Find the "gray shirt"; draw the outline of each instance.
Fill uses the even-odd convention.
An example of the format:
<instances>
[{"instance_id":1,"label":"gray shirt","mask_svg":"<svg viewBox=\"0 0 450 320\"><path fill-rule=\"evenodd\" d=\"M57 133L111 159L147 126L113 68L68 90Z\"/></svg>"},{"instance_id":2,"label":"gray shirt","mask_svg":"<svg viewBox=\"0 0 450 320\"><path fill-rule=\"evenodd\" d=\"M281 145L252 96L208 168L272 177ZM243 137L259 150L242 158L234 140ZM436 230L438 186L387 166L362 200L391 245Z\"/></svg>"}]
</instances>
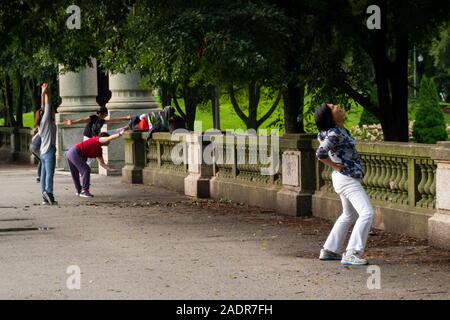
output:
<instances>
[{"instance_id":1,"label":"gray shirt","mask_svg":"<svg viewBox=\"0 0 450 320\"><path fill-rule=\"evenodd\" d=\"M52 112L50 104L46 104L44 108L44 112L42 118L40 122L39 130L39 134L41 138L41 142L40 153L42 155L48 152L51 147L55 147L56 139L56 126L54 121L52 117Z\"/></svg>"}]
</instances>

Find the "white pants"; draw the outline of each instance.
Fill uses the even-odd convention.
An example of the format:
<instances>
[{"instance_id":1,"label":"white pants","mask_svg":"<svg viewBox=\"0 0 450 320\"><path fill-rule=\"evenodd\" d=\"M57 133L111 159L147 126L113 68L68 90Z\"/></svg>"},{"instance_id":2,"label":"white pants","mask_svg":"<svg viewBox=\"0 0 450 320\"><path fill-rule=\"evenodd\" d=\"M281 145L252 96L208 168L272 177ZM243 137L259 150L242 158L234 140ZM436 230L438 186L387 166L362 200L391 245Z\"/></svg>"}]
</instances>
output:
<instances>
[{"instance_id":1,"label":"white pants","mask_svg":"<svg viewBox=\"0 0 450 320\"><path fill-rule=\"evenodd\" d=\"M356 253L362 255L364 251L373 220L374 212L368 196L361 184L360 180L345 175L333 170L332 177L332 181L334 189L339 195L341 199L343 210L341 214L335 223L324 245L324 249L337 253L342 253L344 244L348 231L352 224L356 221L346 249L347 254Z\"/></svg>"}]
</instances>

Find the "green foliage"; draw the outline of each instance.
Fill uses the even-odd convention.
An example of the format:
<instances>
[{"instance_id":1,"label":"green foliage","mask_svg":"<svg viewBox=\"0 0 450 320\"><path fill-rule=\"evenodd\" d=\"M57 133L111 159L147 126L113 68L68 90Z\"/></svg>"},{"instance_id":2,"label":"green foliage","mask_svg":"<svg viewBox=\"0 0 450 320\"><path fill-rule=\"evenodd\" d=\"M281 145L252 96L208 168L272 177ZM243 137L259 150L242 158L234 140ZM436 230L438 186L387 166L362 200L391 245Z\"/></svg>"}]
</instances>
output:
<instances>
[{"instance_id":1,"label":"green foliage","mask_svg":"<svg viewBox=\"0 0 450 320\"><path fill-rule=\"evenodd\" d=\"M424 143L435 143L438 141L444 141L448 139L448 135L446 130L446 126L443 114L440 109L439 104L436 87L434 81L424 76L421 81L419 94L418 105L415 117L413 136L415 142Z\"/></svg>"},{"instance_id":2,"label":"green foliage","mask_svg":"<svg viewBox=\"0 0 450 320\"><path fill-rule=\"evenodd\" d=\"M365 109L363 109L358 125L360 126L364 125L379 124L379 119L373 115Z\"/></svg>"},{"instance_id":3,"label":"green foliage","mask_svg":"<svg viewBox=\"0 0 450 320\"><path fill-rule=\"evenodd\" d=\"M437 38L433 40L432 45L430 49L430 53L434 59L434 65L439 68L447 70L448 75L450 75L450 22L449 22L441 28L439 34Z\"/></svg>"}]
</instances>

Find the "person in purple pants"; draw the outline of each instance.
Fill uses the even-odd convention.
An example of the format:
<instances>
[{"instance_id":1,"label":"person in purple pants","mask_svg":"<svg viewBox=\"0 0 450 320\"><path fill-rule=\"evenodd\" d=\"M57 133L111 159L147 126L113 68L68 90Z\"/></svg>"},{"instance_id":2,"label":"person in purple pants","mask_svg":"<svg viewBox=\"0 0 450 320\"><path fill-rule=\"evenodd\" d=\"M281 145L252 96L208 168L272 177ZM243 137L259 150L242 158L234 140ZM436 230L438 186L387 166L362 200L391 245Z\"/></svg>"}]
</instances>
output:
<instances>
[{"instance_id":1,"label":"person in purple pants","mask_svg":"<svg viewBox=\"0 0 450 320\"><path fill-rule=\"evenodd\" d=\"M76 195L82 197L93 197L89 190L90 184L90 176L91 170L89 166L86 162L87 158L97 158L98 163L104 168L109 171L115 171L117 170L105 163L102 154L102 146L107 146L113 140L120 138L123 134L125 130L121 130L119 133L111 135L103 132L99 136L91 138L71 147L68 151L66 155L69 167L76 190ZM80 175L83 181L80 184Z\"/></svg>"}]
</instances>

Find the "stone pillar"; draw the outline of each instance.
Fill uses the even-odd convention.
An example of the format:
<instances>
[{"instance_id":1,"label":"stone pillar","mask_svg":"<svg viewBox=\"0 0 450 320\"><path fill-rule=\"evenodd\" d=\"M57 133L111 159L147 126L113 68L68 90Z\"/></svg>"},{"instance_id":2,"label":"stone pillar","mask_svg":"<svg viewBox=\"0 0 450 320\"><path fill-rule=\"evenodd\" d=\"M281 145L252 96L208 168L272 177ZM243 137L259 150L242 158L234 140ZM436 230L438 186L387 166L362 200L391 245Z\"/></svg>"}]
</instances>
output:
<instances>
[{"instance_id":1,"label":"stone pillar","mask_svg":"<svg viewBox=\"0 0 450 320\"><path fill-rule=\"evenodd\" d=\"M65 157L65 152L72 146L82 141L83 137L83 131L86 124L77 124L69 126L64 126L63 121L67 119L75 119L84 118L96 112L99 108L96 99L98 93L97 82L96 60L92 59L93 67L87 67L79 72L69 72L59 75L59 92L62 99L62 102L58 109L56 116L57 134L57 141L56 164L57 168L61 168L68 170L67 163ZM92 167L94 173L96 167ZM62 66L59 67L61 72Z\"/></svg>"},{"instance_id":2,"label":"stone pillar","mask_svg":"<svg viewBox=\"0 0 450 320\"><path fill-rule=\"evenodd\" d=\"M447 142L438 142L436 147L433 151L432 157L437 165L436 174L436 212L428 221L428 236L431 244L443 248L450 249L450 168L450 142L446 141Z\"/></svg>"},{"instance_id":3,"label":"stone pillar","mask_svg":"<svg viewBox=\"0 0 450 320\"><path fill-rule=\"evenodd\" d=\"M126 132L124 136L125 144L125 165L122 171L122 182L126 183L135 184L143 184L143 170L146 164L147 154L147 148L146 133L138 132Z\"/></svg>"},{"instance_id":4,"label":"stone pillar","mask_svg":"<svg viewBox=\"0 0 450 320\"><path fill-rule=\"evenodd\" d=\"M123 74L109 74L109 88L112 94L110 101L106 105L109 111L108 119L131 115L134 116L149 112L153 109L157 109L158 105L149 90L141 89L139 83L141 79L137 72ZM105 175L116 174L120 174L125 163L124 140L120 139L114 141L107 147L103 147L103 157L106 163L113 165L118 170L117 173L111 172L107 172L104 168L99 167L99 173ZM127 125L128 121L124 121L116 124L104 124L102 131L108 131L123 127Z\"/></svg>"},{"instance_id":5,"label":"stone pillar","mask_svg":"<svg viewBox=\"0 0 450 320\"><path fill-rule=\"evenodd\" d=\"M204 163L203 154L204 148L209 144L203 140L202 133L192 133L186 135L188 158L188 170L189 174L184 181L184 185L185 195L200 198L210 198L210 181L213 174L213 165Z\"/></svg>"},{"instance_id":6,"label":"stone pillar","mask_svg":"<svg viewBox=\"0 0 450 320\"><path fill-rule=\"evenodd\" d=\"M315 181L315 170L314 151L311 145L312 140L315 138L315 135L302 134L287 134L280 138L280 148L282 151L282 188L277 194L277 213L295 216L308 216L312 215L312 195L314 191Z\"/></svg>"}]
</instances>

